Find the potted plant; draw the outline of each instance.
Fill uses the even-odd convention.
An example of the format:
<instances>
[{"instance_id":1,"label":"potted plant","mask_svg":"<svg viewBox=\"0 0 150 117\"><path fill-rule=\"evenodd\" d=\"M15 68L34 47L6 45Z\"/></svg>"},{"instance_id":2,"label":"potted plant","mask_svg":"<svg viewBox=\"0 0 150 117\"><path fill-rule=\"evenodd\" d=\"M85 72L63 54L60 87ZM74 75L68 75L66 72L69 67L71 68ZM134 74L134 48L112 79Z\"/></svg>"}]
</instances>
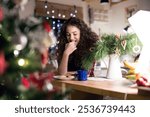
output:
<instances>
[{"instance_id":1,"label":"potted plant","mask_svg":"<svg viewBox=\"0 0 150 117\"><path fill-rule=\"evenodd\" d=\"M91 49L91 51L92 52L88 53L87 57L84 58L82 62L83 69L84 68L88 70L92 67L92 61L102 60L103 59L107 56L109 56L113 54L118 55L120 58L120 56L134 52L134 47L138 45L140 47L142 47L142 45L137 36L135 35L137 34L132 34L128 33L130 34L120 35L120 36L113 34L102 34L101 38L97 42L95 48Z\"/></svg>"}]
</instances>

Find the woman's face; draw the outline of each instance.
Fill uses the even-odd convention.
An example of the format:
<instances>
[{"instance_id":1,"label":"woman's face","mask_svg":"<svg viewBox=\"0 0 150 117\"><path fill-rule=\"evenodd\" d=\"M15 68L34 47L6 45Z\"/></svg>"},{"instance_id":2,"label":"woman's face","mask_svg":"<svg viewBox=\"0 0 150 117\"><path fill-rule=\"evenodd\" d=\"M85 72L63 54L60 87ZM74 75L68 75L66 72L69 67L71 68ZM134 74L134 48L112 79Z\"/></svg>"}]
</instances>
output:
<instances>
[{"instance_id":1,"label":"woman's face","mask_svg":"<svg viewBox=\"0 0 150 117\"><path fill-rule=\"evenodd\" d=\"M80 30L75 26L70 26L72 25L68 26L67 25L66 34L68 42L75 42L76 46L79 42L80 40Z\"/></svg>"}]
</instances>

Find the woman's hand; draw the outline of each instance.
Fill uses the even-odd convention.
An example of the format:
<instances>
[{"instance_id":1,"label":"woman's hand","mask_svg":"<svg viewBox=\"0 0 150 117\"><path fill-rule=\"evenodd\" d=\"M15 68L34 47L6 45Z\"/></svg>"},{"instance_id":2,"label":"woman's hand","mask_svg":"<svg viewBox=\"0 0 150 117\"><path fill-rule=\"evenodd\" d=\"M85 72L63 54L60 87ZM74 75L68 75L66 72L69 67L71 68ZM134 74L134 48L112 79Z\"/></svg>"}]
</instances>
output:
<instances>
[{"instance_id":1,"label":"woman's hand","mask_svg":"<svg viewBox=\"0 0 150 117\"><path fill-rule=\"evenodd\" d=\"M74 41L67 43L65 49L64 53L68 55L69 55L74 52L77 48L76 49L76 45Z\"/></svg>"},{"instance_id":2,"label":"woman's hand","mask_svg":"<svg viewBox=\"0 0 150 117\"><path fill-rule=\"evenodd\" d=\"M58 68L58 72L60 75L64 75L68 72L67 71L68 67L67 69L68 63L69 55L74 52L77 48L76 49L76 44L75 43L77 42L73 41L68 43L67 43L65 47L65 50L63 54L62 59Z\"/></svg>"}]
</instances>

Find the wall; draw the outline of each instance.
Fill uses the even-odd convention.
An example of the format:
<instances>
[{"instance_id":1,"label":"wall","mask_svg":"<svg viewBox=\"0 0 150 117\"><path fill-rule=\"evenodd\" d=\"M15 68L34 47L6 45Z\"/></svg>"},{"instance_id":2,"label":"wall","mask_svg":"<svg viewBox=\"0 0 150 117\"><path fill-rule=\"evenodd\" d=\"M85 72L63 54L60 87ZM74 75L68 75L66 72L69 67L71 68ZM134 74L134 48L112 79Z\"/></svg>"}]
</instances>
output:
<instances>
[{"instance_id":1,"label":"wall","mask_svg":"<svg viewBox=\"0 0 150 117\"><path fill-rule=\"evenodd\" d=\"M127 1L117 4L116 4L110 7L109 12L109 22L99 22L95 21L92 25L92 28L95 29L95 30L98 34L98 29L100 28L102 33L115 33L117 34L122 33L123 28L127 25L127 23L125 19L125 8L128 6L132 5L137 4L137 0L129 0L131 1Z\"/></svg>"},{"instance_id":2,"label":"wall","mask_svg":"<svg viewBox=\"0 0 150 117\"><path fill-rule=\"evenodd\" d=\"M111 10L110 18L111 16L110 23L111 27L114 27L111 29L113 33L118 33L116 34L120 33L124 33L123 32L124 27L125 27L129 24L126 18L126 14L125 9L126 8L133 5L137 5L138 8L137 1L138 0L130 0L123 2L119 4L117 4L111 7L110 11Z\"/></svg>"},{"instance_id":3,"label":"wall","mask_svg":"<svg viewBox=\"0 0 150 117\"><path fill-rule=\"evenodd\" d=\"M150 0L138 0L138 4L140 9L142 10L146 10L150 11Z\"/></svg>"},{"instance_id":4,"label":"wall","mask_svg":"<svg viewBox=\"0 0 150 117\"><path fill-rule=\"evenodd\" d=\"M137 8L142 10L149 10L150 12L150 0L127 0L129 1L125 1L121 3L111 6L109 10L109 22L102 22L94 21L91 25L92 29L98 34L99 34L99 28L101 31L101 33L109 33L122 34L123 32L124 27L126 27L129 23L126 19L125 8L126 8L132 5L137 5Z\"/></svg>"}]
</instances>

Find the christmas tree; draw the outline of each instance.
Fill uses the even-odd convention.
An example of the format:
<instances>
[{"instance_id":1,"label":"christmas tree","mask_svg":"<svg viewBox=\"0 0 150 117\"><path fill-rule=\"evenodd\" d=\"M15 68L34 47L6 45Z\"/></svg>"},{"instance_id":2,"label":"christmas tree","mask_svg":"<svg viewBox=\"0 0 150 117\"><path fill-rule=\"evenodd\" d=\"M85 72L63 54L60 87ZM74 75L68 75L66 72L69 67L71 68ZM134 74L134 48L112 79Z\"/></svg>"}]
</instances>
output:
<instances>
[{"instance_id":1,"label":"christmas tree","mask_svg":"<svg viewBox=\"0 0 150 117\"><path fill-rule=\"evenodd\" d=\"M24 19L20 19L19 15L19 11L24 9L24 5L29 1L21 0L18 2L15 0L1 0L0 3L0 99L61 99L63 95L60 95L58 90L51 83L53 76L53 72L54 70L52 66L48 65L49 58L48 49L52 44L52 39L50 35L51 31L50 25L45 21L36 17L30 16Z\"/></svg>"}]
</instances>

